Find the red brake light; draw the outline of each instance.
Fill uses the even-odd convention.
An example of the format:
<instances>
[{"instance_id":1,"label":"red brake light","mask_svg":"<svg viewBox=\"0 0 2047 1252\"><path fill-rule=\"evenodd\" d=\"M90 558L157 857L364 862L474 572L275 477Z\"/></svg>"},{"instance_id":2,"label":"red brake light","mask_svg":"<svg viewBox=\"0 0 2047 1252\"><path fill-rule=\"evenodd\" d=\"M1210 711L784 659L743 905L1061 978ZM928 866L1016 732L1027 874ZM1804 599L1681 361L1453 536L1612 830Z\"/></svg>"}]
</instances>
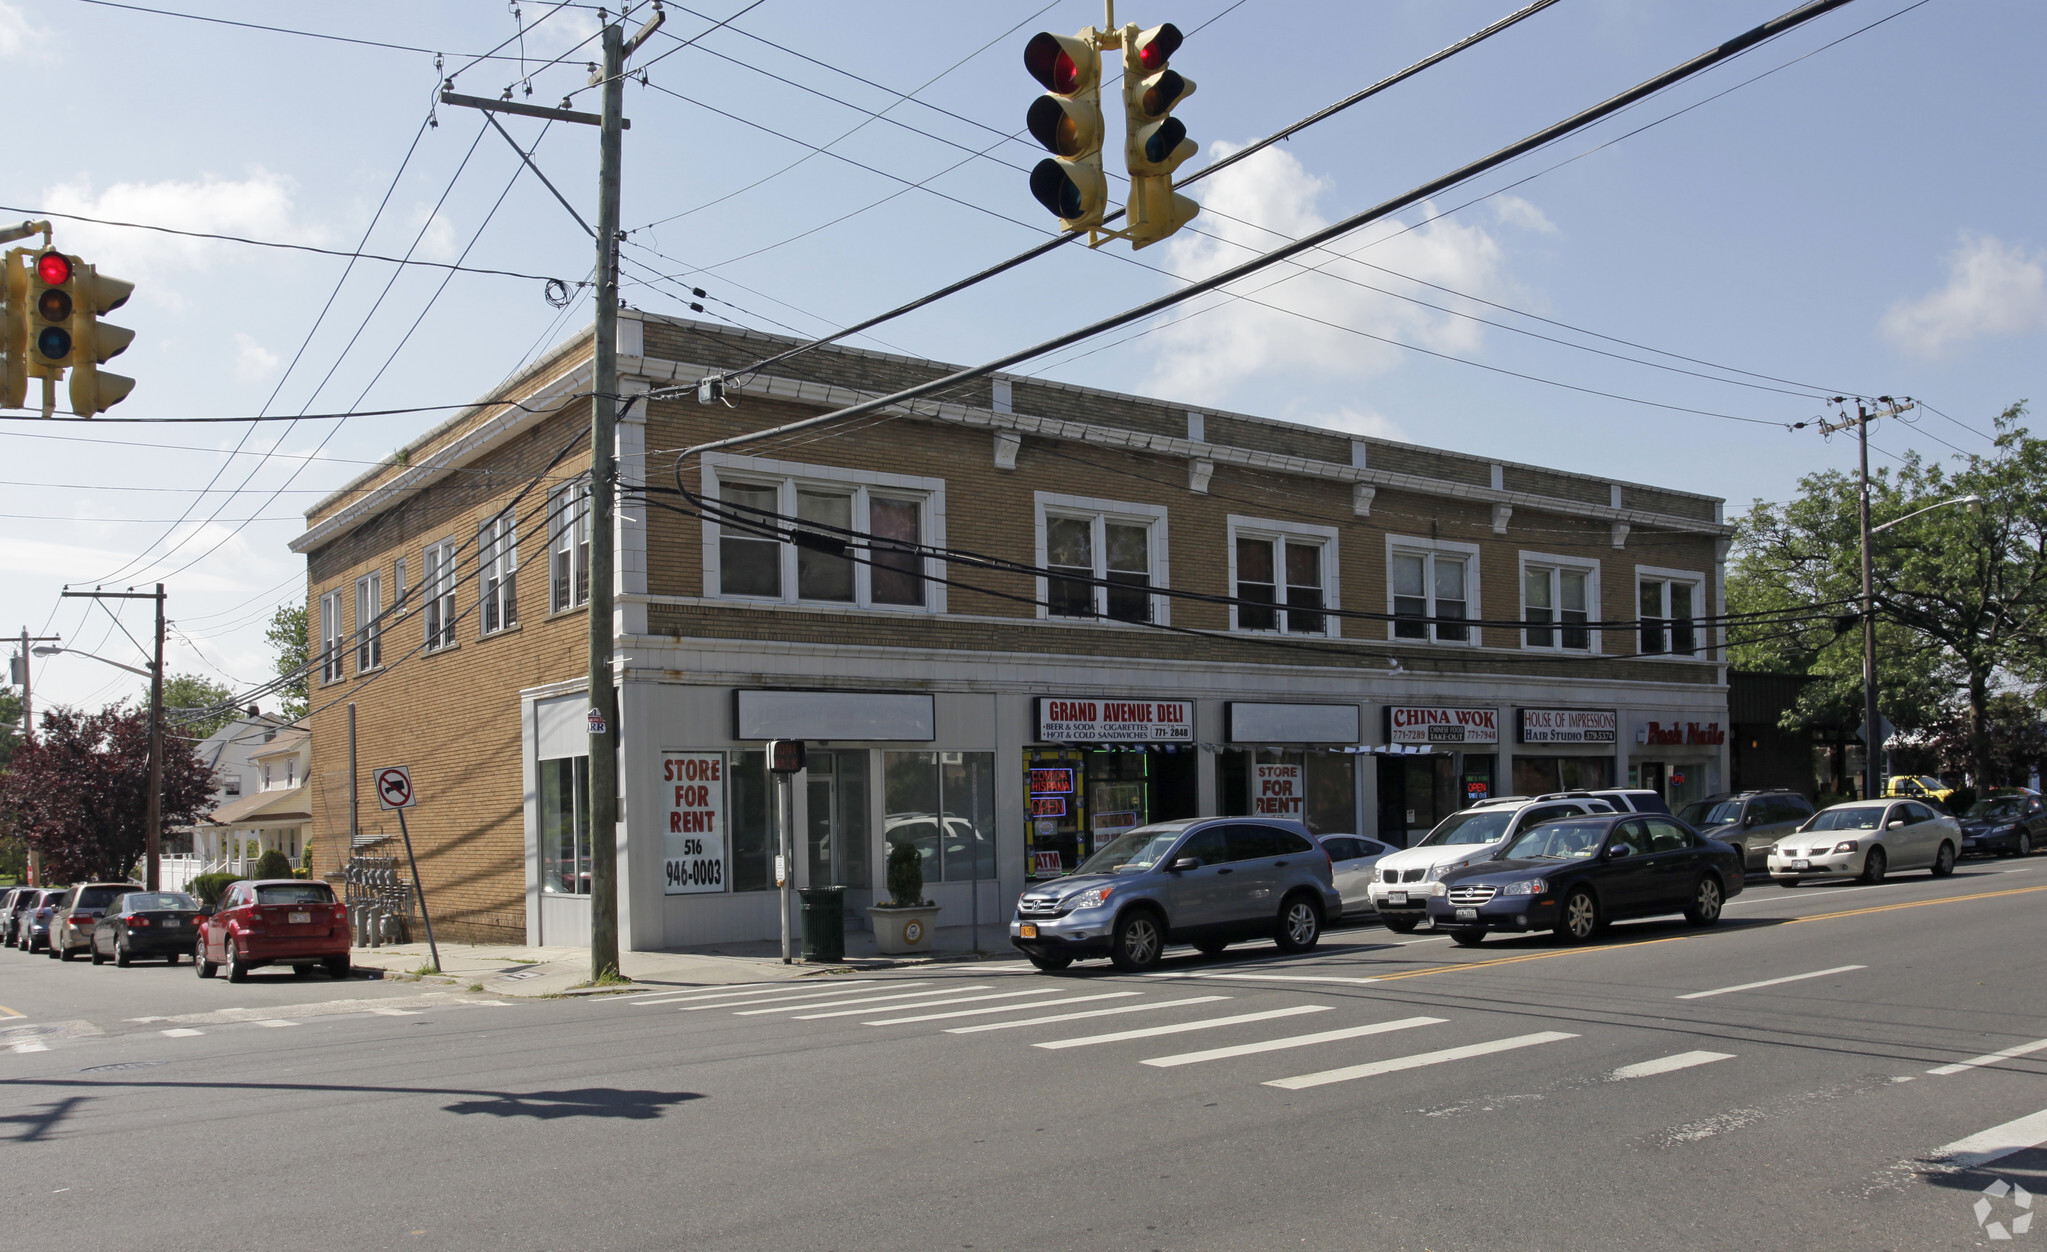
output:
<instances>
[{"instance_id":1,"label":"red brake light","mask_svg":"<svg viewBox=\"0 0 2047 1252\"><path fill-rule=\"evenodd\" d=\"M73 272L70 260L61 253L50 251L39 255L36 264L37 276L41 282L53 286L67 283L71 280Z\"/></svg>"}]
</instances>

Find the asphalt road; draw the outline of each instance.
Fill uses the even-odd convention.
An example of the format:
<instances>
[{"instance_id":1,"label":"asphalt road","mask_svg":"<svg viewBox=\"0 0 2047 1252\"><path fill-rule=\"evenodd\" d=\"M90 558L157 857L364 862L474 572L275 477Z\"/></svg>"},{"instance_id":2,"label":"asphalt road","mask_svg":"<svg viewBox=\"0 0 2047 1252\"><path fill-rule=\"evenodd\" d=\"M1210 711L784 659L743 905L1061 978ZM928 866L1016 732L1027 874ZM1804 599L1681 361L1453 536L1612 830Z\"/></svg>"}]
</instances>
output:
<instances>
[{"instance_id":1,"label":"asphalt road","mask_svg":"<svg viewBox=\"0 0 2047 1252\"><path fill-rule=\"evenodd\" d=\"M719 1249L1069 1248L1638 1249L1651 1247L1945 1249L2042 1240L2013 1193L1981 1194L1999 1178L2047 1195L2046 1007L2039 964L2047 929L2047 861L1974 863L1943 882L1912 874L1878 887L1751 887L1710 931L1672 920L1619 925L1585 949L1530 937L1465 948L1370 927L1335 932L1307 958L1252 944L1212 959L1176 949L1157 974L1125 978L1097 962L1047 977L1014 960L731 989L508 1003L393 984L275 978L238 987L197 981L188 969L95 969L0 952L0 1005L39 1016L0 1023L0 1193L14 1231L85 1232L95 1245L210 1247L242 1217L262 1248ZM6 1030L70 1022L26 1052Z\"/></svg>"}]
</instances>

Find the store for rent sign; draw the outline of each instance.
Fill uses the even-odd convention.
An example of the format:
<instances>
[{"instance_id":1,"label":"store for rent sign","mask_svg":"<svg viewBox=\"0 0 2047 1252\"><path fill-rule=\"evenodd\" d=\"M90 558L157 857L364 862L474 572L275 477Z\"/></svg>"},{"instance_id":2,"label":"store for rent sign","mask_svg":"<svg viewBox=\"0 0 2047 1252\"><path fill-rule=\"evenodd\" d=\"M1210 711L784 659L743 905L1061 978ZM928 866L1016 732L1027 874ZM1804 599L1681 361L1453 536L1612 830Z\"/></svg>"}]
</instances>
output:
<instances>
[{"instance_id":1,"label":"store for rent sign","mask_svg":"<svg viewBox=\"0 0 2047 1252\"><path fill-rule=\"evenodd\" d=\"M689 894L726 890L725 757L723 753L664 753L662 778L667 807L664 837L664 894Z\"/></svg>"},{"instance_id":2,"label":"store for rent sign","mask_svg":"<svg viewBox=\"0 0 2047 1252\"><path fill-rule=\"evenodd\" d=\"M1192 701L1043 697L1037 699L1038 742L1194 742L1193 705Z\"/></svg>"},{"instance_id":3,"label":"store for rent sign","mask_svg":"<svg viewBox=\"0 0 2047 1252\"><path fill-rule=\"evenodd\" d=\"M1415 706L1387 706L1387 742L1406 744L1498 744L1497 710L1489 708L1474 708Z\"/></svg>"},{"instance_id":4,"label":"store for rent sign","mask_svg":"<svg viewBox=\"0 0 2047 1252\"><path fill-rule=\"evenodd\" d=\"M1304 797L1303 792L1302 766L1298 764L1256 764L1254 768L1254 786L1253 813L1259 816L1298 818L1302 817Z\"/></svg>"},{"instance_id":5,"label":"store for rent sign","mask_svg":"<svg viewBox=\"0 0 2047 1252\"><path fill-rule=\"evenodd\" d=\"M1537 709L1520 709L1519 735L1521 743L1615 743L1617 736L1617 710Z\"/></svg>"}]
</instances>

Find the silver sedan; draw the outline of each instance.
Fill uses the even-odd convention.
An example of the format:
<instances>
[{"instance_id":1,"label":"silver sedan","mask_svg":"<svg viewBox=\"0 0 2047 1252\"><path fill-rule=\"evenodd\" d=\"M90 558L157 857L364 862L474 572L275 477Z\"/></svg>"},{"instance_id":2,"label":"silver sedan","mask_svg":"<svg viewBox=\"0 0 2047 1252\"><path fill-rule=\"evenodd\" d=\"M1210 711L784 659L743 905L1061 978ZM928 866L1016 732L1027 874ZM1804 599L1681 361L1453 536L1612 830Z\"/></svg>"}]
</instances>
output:
<instances>
[{"instance_id":1,"label":"silver sedan","mask_svg":"<svg viewBox=\"0 0 2047 1252\"><path fill-rule=\"evenodd\" d=\"M1811 878L1850 877L1877 884L1892 870L1929 869L1936 878L1952 873L1963 840L1958 822L1920 801L1893 798L1849 802L1829 807L1804 822L1794 833L1781 837L1768 853L1767 868L1774 881L1789 888Z\"/></svg>"},{"instance_id":2,"label":"silver sedan","mask_svg":"<svg viewBox=\"0 0 2047 1252\"><path fill-rule=\"evenodd\" d=\"M1342 899L1344 911L1348 914L1376 912L1368 890L1380 858L1398 849L1365 836L1336 833L1316 836L1331 857L1335 886Z\"/></svg>"}]
</instances>

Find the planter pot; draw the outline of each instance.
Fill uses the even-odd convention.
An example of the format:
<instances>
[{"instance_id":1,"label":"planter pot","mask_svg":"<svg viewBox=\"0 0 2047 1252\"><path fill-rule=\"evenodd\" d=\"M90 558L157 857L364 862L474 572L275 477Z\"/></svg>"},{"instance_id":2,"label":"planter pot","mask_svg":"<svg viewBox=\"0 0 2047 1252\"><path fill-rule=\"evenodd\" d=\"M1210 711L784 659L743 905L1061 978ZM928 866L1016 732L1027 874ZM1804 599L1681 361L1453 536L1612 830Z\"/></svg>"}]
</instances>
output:
<instances>
[{"instance_id":1,"label":"planter pot","mask_svg":"<svg viewBox=\"0 0 2047 1252\"><path fill-rule=\"evenodd\" d=\"M941 908L935 905L897 908L892 906L876 905L867 910L873 925L877 949L883 955L900 955L924 953L933 950L936 918Z\"/></svg>"}]
</instances>

